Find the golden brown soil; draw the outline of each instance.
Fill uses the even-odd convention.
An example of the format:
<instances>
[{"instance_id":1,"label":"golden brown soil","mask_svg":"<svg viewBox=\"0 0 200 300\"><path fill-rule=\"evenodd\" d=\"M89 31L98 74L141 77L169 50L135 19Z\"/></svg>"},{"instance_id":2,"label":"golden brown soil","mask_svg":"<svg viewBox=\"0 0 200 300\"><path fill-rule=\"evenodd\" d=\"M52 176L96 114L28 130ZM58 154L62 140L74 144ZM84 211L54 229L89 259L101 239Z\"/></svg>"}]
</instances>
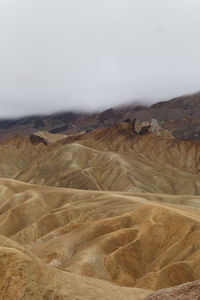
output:
<instances>
[{"instance_id":1,"label":"golden brown soil","mask_svg":"<svg viewBox=\"0 0 200 300\"><path fill-rule=\"evenodd\" d=\"M163 139L151 134L141 136L132 134L130 124L125 123L106 129L98 129L90 133L67 138L46 146L41 143L34 147L28 140L21 139L12 140L6 144L0 145L0 160L2 166L0 170L0 176L41 185L76 188L91 190L120 191L133 192L161 193L174 195L178 194L182 195L187 194L196 195L200 194L200 142L196 141L185 141L170 139Z\"/></svg>"},{"instance_id":2,"label":"golden brown soil","mask_svg":"<svg viewBox=\"0 0 200 300\"><path fill-rule=\"evenodd\" d=\"M200 143L175 140L164 140L149 134L143 136L133 135L129 124L119 124L110 129L103 129L53 142L46 146L44 144L32 145L28 138L16 137L0 145L1 177L10 177L0 179L0 232L1 236L0 263L1 280L0 287L3 291L0 299L137 299L143 299L153 290L157 290L200 279L200 186L199 182L200 158Z\"/></svg>"},{"instance_id":3,"label":"golden brown soil","mask_svg":"<svg viewBox=\"0 0 200 300\"><path fill-rule=\"evenodd\" d=\"M1 179L0 233L22 245L34 255L40 258L44 263L53 268L114 282L120 285L155 290L198 279L200 275L199 263L200 251L200 208L193 209L190 205L199 202L200 196L170 196L154 195L161 202L154 202L150 200L153 195L143 194L90 191L44 187L22 183L13 180ZM190 206L166 204L166 200L170 203L185 203Z\"/></svg>"},{"instance_id":4,"label":"golden brown soil","mask_svg":"<svg viewBox=\"0 0 200 300\"><path fill-rule=\"evenodd\" d=\"M0 250L0 272L1 276L0 285L0 299L5 300L11 300L15 299L26 300L70 300L74 299L79 300L90 300L92 299L103 300L101 299L110 300L114 299L119 300L123 299L132 300L141 300L151 292L140 289L120 287L97 279L92 279L60 270L44 264L30 253L31 252L3 236L0 236L0 241L1 245Z\"/></svg>"}]
</instances>

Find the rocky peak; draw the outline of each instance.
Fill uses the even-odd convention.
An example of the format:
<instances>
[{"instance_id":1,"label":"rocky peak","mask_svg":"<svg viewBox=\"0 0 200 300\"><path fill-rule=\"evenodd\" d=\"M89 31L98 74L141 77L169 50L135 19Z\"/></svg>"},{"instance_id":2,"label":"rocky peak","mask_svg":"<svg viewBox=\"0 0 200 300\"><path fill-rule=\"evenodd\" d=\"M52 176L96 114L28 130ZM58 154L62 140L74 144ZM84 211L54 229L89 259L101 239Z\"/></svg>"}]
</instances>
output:
<instances>
[{"instance_id":1,"label":"rocky peak","mask_svg":"<svg viewBox=\"0 0 200 300\"><path fill-rule=\"evenodd\" d=\"M167 129L163 129L159 124L158 120L152 118L150 122L146 121L144 121L144 122L138 119L134 119L133 124L133 129L135 132L136 133L142 135L149 133L151 133L158 136L162 138L173 138L173 136L169 130Z\"/></svg>"}]
</instances>

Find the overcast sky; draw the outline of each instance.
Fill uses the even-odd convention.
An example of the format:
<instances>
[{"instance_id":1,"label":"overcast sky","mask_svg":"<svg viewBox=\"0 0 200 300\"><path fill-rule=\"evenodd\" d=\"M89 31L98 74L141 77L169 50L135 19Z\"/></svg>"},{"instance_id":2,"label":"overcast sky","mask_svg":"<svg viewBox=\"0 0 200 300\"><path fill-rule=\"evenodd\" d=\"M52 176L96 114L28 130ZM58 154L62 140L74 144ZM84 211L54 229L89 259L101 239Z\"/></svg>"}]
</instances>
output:
<instances>
[{"instance_id":1,"label":"overcast sky","mask_svg":"<svg viewBox=\"0 0 200 300\"><path fill-rule=\"evenodd\" d=\"M0 117L16 116L28 114L57 112L61 110L76 109L100 109L136 100L153 102L200 90L200 0L195 0L0 0Z\"/></svg>"}]
</instances>

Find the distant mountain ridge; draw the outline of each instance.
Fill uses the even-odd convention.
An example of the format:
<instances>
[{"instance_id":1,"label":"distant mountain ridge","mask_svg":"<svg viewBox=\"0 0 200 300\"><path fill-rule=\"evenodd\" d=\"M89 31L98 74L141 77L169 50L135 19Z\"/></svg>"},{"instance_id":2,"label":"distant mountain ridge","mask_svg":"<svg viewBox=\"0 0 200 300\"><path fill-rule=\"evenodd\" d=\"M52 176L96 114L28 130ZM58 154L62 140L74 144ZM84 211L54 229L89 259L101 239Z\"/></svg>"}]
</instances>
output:
<instances>
[{"instance_id":1,"label":"distant mountain ridge","mask_svg":"<svg viewBox=\"0 0 200 300\"><path fill-rule=\"evenodd\" d=\"M149 108L139 107L127 107L108 110L100 114L62 114L55 116L25 118L9 124L4 122L4 132L11 134L0 141L0 263L1 276L0 285L1 294L0 299L20 300L25 299L36 300L48 299L111 300L199 299L200 253L200 140L184 140L173 138L170 131L161 127L168 126L180 128L185 116L184 112L197 114L189 117L198 119L198 102L187 106L183 100L172 100L171 102L159 103ZM65 131L55 134L40 129L40 127L58 130L65 126L71 127ZM20 129L24 134L12 134ZM179 112L171 119L174 109ZM75 134L69 134L70 130L79 131ZM89 129L96 126L105 128Z\"/></svg>"},{"instance_id":2,"label":"distant mountain ridge","mask_svg":"<svg viewBox=\"0 0 200 300\"><path fill-rule=\"evenodd\" d=\"M89 113L67 112L42 116L25 117L17 119L4 120L0 121L0 137L2 137L17 134L21 134L28 135L39 130L48 131L51 133L58 133L71 134L78 133L82 131L90 131L99 128L108 127L116 123L138 119L142 121L149 121L152 119L156 119L163 128L171 131L175 138L200 140L200 93L195 94L189 95L179 97L166 101L156 103L148 107L144 105L139 105L137 103L116 108L111 108L99 113Z\"/></svg>"}]
</instances>

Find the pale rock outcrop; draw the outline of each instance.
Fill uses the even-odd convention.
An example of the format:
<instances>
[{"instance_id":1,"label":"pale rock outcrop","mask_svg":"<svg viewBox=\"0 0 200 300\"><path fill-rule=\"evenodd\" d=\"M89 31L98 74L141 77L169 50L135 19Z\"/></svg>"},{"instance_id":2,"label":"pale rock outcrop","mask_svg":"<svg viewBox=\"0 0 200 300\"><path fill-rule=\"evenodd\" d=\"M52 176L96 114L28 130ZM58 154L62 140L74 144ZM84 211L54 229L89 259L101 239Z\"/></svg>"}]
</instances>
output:
<instances>
[{"instance_id":1,"label":"pale rock outcrop","mask_svg":"<svg viewBox=\"0 0 200 300\"><path fill-rule=\"evenodd\" d=\"M142 135L147 133L151 133L162 138L167 139L173 138L173 136L171 132L167 129L162 128L159 124L157 120L152 118L150 122L146 121L144 121L144 122L138 119L136 120L134 120L134 129L136 133Z\"/></svg>"},{"instance_id":2,"label":"pale rock outcrop","mask_svg":"<svg viewBox=\"0 0 200 300\"><path fill-rule=\"evenodd\" d=\"M66 135L58 134L53 134L49 132L45 131L39 131L32 133L30 136L30 140L33 145L36 145L42 143L45 145L51 144L59 140L63 139L67 137Z\"/></svg>"}]
</instances>

